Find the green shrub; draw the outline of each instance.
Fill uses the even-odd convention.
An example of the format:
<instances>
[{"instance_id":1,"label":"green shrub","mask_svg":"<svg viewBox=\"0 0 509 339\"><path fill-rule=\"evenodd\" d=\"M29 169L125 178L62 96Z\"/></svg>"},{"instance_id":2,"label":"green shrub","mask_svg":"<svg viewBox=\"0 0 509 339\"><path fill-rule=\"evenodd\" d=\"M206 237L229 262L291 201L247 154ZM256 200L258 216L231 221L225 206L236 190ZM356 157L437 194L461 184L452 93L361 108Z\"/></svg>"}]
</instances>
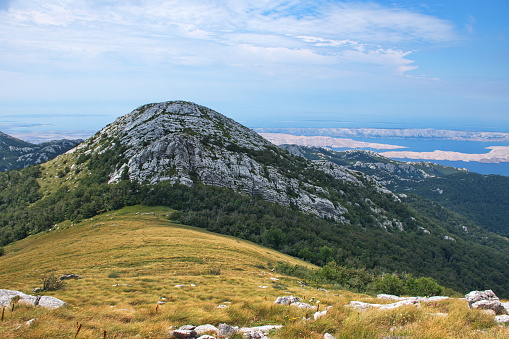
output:
<instances>
[{"instance_id":1,"label":"green shrub","mask_svg":"<svg viewBox=\"0 0 509 339\"><path fill-rule=\"evenodd\" d=\"M397 295L403 294L404 290L404 282L395 274L386 274L382 276L375 279L373 285L376 292L381 293Z\"/></svg>"},{"instance_id":2,"label":"green shrub","mask_svg":"<svg viewBox=\"0 0 509 339\"><path fill-rule=\"evenodd\" d=\"M54 272L52 271L51 273L46 276L42 277L41 280L43 285L42 288L45 291L54 291L59 290L64 287L64 282L60 280L56 277Z\"/></svg>"}]
</instances>

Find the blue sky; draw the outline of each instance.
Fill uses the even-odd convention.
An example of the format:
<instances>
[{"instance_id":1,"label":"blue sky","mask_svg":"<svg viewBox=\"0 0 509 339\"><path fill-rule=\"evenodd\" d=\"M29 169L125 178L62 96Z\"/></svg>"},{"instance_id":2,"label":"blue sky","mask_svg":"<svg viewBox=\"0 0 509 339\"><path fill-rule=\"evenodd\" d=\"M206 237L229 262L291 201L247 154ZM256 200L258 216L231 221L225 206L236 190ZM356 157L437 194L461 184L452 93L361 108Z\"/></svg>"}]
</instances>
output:
<instances>
[{"instance_id":1,"label":"blue sky","mask_svg":"<svg viewBox=\"0 0 509 339\"><path fill-rule=\"evenodd\" d=\"M172 100L188 100L210 107L251 127L291 126L328 127L398 127L468 129L509 132L509 0L364 1L232 0L189 0L185 1L135 0L118 1L114 0L0 0L0 131L22 137L37 135L78 137L91 135L118 117L145 103Z\"/></svg>"}]
</instances>

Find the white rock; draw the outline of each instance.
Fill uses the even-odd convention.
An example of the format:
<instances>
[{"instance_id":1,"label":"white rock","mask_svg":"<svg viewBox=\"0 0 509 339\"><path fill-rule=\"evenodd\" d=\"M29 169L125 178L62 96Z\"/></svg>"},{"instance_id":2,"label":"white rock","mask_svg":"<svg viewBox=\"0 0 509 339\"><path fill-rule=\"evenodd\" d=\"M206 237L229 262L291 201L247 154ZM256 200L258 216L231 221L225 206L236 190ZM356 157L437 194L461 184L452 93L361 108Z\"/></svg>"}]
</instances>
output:
<instances>
[{"instance_id":1,"label":"white rock","mask_svg":"<svg viewBox=\"0 0 509 339\"><path fill-rule=\"evenodd\" d=\"M293 303L300 302L301 299L292 295L288 296L282 296L277 298L275 302L277 304L288 305Z\"/></svg>"},{"instance_id":2,"label":"white rock","mask_svg":"<svg viewBox=\"0 0 509 339\"><path fill-rule=\"evenodd\" d=\"M499 323L505 323L509 322L509 315L498 315L500 316L495 316L495 321Z\"/></svg>"},{"instance_id":3,"label":"white rock","mask_svg":"<svg viewBox=\"0 0 509 339\"><path fill-rule=\"evenodd\" d=\"M210 333L217 334L218 330L217 327L214 326L210 324L205 324L207 325L202 325L198 326L194 329L198 335L202 335L206 333Z\"/></svg>"},{"instance_id":4,"label":"white rock","mask_svg":"<svg viewBox=\"0 0 509 339\"><path fill-rule=\"evenodd\" d=\"M316 308L316 306L311 306L310 304L302 302L294 302L289 305L292 306L302 309L307 309Z\"/></svg>"},{"instance_id":5,"label":"white rock","mask_svg":"<svg viewBox=\"0 0 509 339\"><path fill-rule=\"evenodd\" d=\"M37 319L38 318L34 318L29 320L24 324L27 326L31 326Z\"/></svg>"},{"instance_id":6,"label":"white rock","mask_svg":"<svg viewBox=\"0 0 509 339\"><path fill-rule=\"evenodd\" d=\"M326 315L327 314L327 310L323 310L325 311L321 311L315 312L313 316L314 320L316 320Z\"/></svg>"}]
</instances>

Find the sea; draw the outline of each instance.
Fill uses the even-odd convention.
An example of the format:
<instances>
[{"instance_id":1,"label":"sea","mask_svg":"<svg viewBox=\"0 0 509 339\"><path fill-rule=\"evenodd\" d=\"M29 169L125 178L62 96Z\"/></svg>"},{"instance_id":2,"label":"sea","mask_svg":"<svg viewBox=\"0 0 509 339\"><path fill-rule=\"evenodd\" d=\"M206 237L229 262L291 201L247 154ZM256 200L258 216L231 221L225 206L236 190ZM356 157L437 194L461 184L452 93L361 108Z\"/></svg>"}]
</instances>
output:
<instances>
[{"instance_id":1,"label":"sea","mask_svg":"<svg viewBox=\"0 0 509 339\"><path fill-rule=\"evenodd\" d=\"M450 151L473 154L482 154L487 153L491 150L485 148L492 146L509 146L509 142L492 142L445 140L438 140L403 138L351 138L358 141L405 146L406 148L396 150L400 151L431 152L435 150ZM509 162L495 163L488 163L459 161L431 160L413 159L404 158L400 159L394 159L409 162L425 161L458 168L465 168L469 171L487 175L491 174L509 176ZM366 148L366 150L370 150L381 153L388 150L372 149ZM344 151L344 148L337 148L336 151Z\"/></svg>"}]
</instances>

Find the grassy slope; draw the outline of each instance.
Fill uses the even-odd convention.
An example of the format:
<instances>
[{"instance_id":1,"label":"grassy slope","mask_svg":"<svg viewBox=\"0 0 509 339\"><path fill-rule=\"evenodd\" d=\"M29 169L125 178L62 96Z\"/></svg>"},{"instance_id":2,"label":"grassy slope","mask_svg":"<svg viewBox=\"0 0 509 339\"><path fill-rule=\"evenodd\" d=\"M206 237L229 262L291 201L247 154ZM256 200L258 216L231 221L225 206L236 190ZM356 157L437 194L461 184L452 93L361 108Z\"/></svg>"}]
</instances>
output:
<instances>
[{"instance_id":1,"label":"grassy slope","mask_svg":"<svg viewBox=\"0 0 509 339\"><path fill-rule=\"evenodd\" d=\"M29 237L6 247L6 255L0 258L0 288L20 290L30 295L34 287L40 286L40 278L54 270L57 275L73 273L83 276L82 280L69 281L63 290L44 293L65 300L70 307L51 311L25 306L17 306L14 311L6 310L4 322L0 324L0 338L74 338L77 323L84 324L77 338L102 338L105 330L108 338L163 338L171 326L225 322L234 325L285 324L284 328L274 334L272 338L321 338L324 332L336 333L337 338L378 338L384 335L409 335L416 338L507 338L509 331L504 327L496 327L491 316L467 309L464 301L454 300L433 304L382 312L376 311L359 312L343 307L351 300L377 301L365 296L343 291L322 292L312 287L301 287L296 279L275 274L267 268L271 262L286 261L292 264L308 265L303 262L262 247L230 237L217 235L200 229L173 224L166 219L169 209L135 206L92 218L76 225L61 223L51 231ZM317 321L303 321L306 311L291 307L274 305L272 301L288 292L308 300L313 297L321 300L320 306L334 306L327 316ZM15 328L32 318L37 318L35 325ZM448 318L429 315L438 312L449 312ZM156 303L163 296L168 302L156 309ZM223 310L216 307L222 304L230 305ZM185 286L181 288L173 287L180 284ZM269 278L281 278L275 282Z\"/></svg>"}]
</instances>

